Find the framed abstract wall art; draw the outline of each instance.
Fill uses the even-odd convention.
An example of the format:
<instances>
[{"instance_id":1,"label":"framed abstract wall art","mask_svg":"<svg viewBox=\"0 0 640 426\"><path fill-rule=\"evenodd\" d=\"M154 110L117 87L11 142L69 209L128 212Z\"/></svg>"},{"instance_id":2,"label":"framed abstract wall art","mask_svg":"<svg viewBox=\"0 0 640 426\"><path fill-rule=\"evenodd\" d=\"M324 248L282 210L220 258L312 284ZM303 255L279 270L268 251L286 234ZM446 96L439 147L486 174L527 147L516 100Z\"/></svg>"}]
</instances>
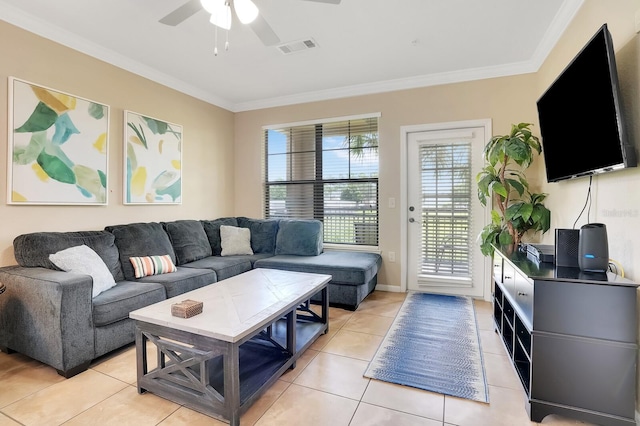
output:
<instances>
[{"instance_id":1,"label":"framed abstract wall art","mask_svg":"<svg viewBox=\"0 0 640 426\"><path fill-rule=\"evenodd\" d=\"M9 76L8 165L8 204L90 205L107 205L107 199L109 106Z\"/></svg>"},{"instance_id":2,"label":"framed abstract wall art","mask_svg":"<svg viewBox=\"0 0 640 426\"><path fill-rule=\"evenodd\" d=\"M124 167L125 172L124 181L124 204L128 205L139 204L182 204L182 149L183 133L182 126L153 118L130 111L124 111L125 130L124 141L125 162Z\"/></svg>"}]
</instances>

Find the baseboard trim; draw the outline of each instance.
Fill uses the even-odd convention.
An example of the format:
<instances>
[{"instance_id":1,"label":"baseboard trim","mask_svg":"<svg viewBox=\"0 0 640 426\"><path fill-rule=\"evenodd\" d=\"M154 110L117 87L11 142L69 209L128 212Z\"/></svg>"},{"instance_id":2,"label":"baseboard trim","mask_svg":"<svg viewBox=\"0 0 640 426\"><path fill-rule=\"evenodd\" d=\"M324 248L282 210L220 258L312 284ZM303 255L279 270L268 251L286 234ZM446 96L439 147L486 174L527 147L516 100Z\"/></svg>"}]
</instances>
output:
<instances>
[{"instance_id":1,"label":"baseboard trim","mask_svg":"<svg viewBox=\"0 0 640 426\"><path fill-rule=\"evenodd\" d=\"M400 286L396 286L386 285L377 284L375 288L375 290L391 292L405 292L403 291L402 291Z\"/></svg>"}]
</instances>

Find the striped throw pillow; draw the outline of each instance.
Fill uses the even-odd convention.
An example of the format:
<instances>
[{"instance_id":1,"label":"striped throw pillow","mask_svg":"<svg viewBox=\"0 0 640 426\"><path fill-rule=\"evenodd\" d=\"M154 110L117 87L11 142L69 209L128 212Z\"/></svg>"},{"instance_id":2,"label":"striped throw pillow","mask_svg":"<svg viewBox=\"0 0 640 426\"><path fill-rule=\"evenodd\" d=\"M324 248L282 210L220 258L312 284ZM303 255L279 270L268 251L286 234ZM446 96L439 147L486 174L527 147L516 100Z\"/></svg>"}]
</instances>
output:
<instances>
[{"instance_id":1,"label":"striped throw pillow","mask_svg":"<svg viewBox=\"0 0 640 426\"><path fill-rule=\"evenodd\" d=\"M135 257L130 257L130 260L133 266L136 279L148 276L169 273L174 272L177 270L169 255L155 255L157 256Z\"/></svg>"}]
</instances>

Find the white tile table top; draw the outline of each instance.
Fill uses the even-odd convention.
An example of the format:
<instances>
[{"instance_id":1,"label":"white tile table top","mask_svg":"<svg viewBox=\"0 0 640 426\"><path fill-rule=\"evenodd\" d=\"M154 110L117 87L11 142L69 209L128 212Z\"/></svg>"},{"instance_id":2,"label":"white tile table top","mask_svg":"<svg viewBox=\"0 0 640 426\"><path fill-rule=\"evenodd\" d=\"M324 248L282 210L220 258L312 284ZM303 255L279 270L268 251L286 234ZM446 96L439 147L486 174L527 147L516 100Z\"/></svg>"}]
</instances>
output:
<instances>
[{"instance_id":1,"label":"white tile table top","mask_svg":"<svg viewBox=\"0 0 640 426\"><path fill-rule=\"evenodd\" d=\"M236 342L256 330L263 328L301 302L306 300L316 293L331 280L331 275L304 273L258 268L221 281L145 307L131 312L130 317L137 320L185 331L229 342ZM203 312L190 318L181 318L171 315L171 305L189 299L203 302Z\"/></svg>"}]
</instances>

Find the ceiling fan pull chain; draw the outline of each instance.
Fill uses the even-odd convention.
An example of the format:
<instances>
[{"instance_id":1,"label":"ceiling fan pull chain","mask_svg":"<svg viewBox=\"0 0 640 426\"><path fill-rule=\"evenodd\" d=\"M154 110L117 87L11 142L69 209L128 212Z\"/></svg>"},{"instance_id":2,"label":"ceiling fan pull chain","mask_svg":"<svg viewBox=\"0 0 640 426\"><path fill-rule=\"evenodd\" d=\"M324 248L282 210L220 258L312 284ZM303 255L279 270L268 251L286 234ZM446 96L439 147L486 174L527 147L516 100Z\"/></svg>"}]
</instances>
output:
<instances>
[{"instance_id":1,"label":"ceiling fan pull chain","mask_svg":"<svg viewBox=\"0 0 640 426\"><path fill-rule=\"evenodd\" d=\"M215 41L214 52L214 56L217 56L218 54L218 47L217 49L218 43L218 29L216 25L214 32L215 30Z\"/></svg>"},{"instance_id":2,"label":"ceiling fan pull chain","mask_svg":"<svg viewBox=\"0 0 640 426\"><path fill-rule=\"evenodd\" d=\"M227 29L226 34L225 51L228 51L229 49L229 32Z\"/></svg>"}]
</instances>

